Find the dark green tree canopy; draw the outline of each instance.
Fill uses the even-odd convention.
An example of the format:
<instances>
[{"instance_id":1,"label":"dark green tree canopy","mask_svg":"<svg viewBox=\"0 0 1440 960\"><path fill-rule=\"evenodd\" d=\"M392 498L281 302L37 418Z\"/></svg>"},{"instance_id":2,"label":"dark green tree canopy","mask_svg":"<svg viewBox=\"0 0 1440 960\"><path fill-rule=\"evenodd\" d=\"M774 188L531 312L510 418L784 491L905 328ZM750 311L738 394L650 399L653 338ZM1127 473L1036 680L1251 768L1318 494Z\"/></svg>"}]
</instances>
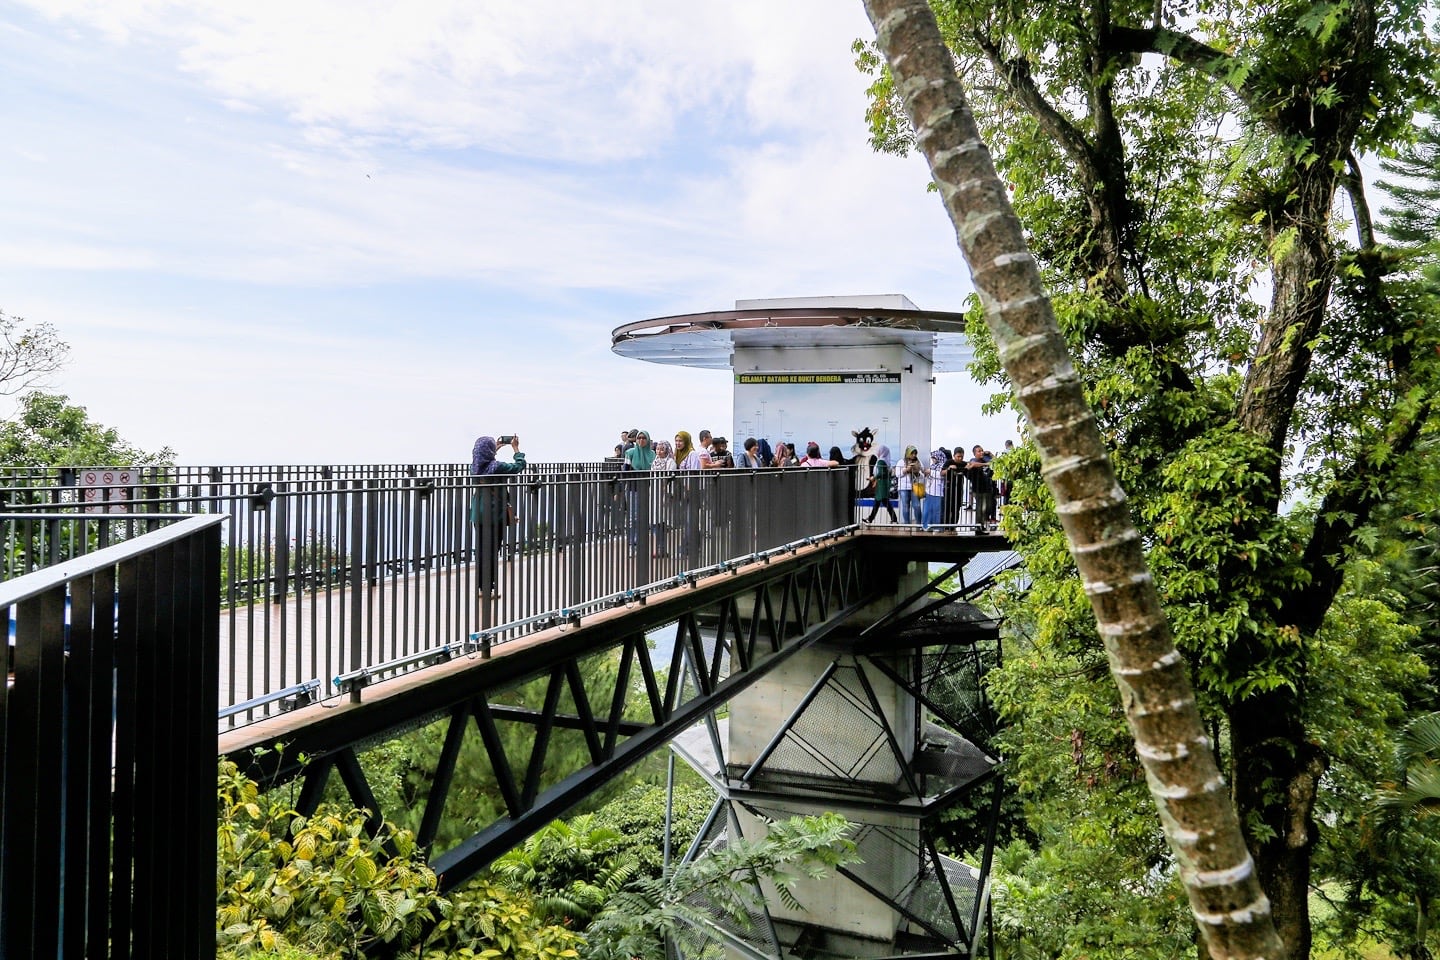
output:
<instances>
[{"instance_id":1,"label":"dark green tree canopy","mask_svg":"<svg viewBox=\"0 0 1440 960\"><path fill-rule=\"evenodd\" d=\"M1352 824L1360 807L1336 798L1340 783L1374 785L1383 773L1328 712L1348 709L1381 741L1391 737L1412 701L1425 697L1424 659L1397 592L1346 581L1388 538L1417 536L1436 509L1433 447L1440 380L1440 315L1433 281L1435 158L1423 118L1435 105L1438 54L1427 4L1405 1L1156 4L1103 0L932 2L1048 287L1122 483L1141 521L1152 568L1191 672L1291 957L1310 954L1309 886L1316 863L1339 870L1317 815ZM1028 559L1028 579L1003 611L1030 646L999 674L997 695L1015 722L1010 749L1033 804L1033 829L1057 844L1095 830L1149 877L1165 876L1166 862L1153 824L1137 826L1144 793L1115 697L1105 683L1102 649L1032 453L1022 449L999 465L1014 477L1017 503L1006 528ZM857 44L859 65L873 74L869 120L876 149L905 153L915 145L892 79L870 48ZM1362 154L1395 155L1395 177L1406 178L1375 225ZM1003 386L1007 379L976 308L977 375ZM1121 881L1091 866L1066 875L1113 889ZM1345 668L1342 653L1366 659L1366 669ZM1044 874L1059 875L1052 850Z\"/></svg>"},{"instance_id":2,"label":"dark green tree canopy","mask_svg":"<svg viewBox=\"0 0 1440 960\"><path fill-rule=\"evenodd\" d=\"M92 420L85 408L71 404L66 396L32 392L20 397L18 412L14 419L0 423L0 466L121 466L166 464L173 460L174 454L168 447L154 452L146 452L122 439L117 431Z\"/></svg>"}]
</instances>

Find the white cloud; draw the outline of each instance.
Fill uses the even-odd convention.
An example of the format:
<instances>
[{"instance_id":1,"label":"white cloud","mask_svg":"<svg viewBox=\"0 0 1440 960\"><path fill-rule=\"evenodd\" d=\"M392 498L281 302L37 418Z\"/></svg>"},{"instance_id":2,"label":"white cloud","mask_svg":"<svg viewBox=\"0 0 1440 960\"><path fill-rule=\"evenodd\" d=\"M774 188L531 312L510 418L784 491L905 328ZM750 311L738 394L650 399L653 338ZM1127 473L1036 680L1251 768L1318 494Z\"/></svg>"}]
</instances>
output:
<instances>
[{"instance_id":1,"label":"white cloud","mask_svg":"<svg viewBox=\"0 0 1440 960\"><path fill-rule=\"evenodd\" d=\"M650 316L723 308L739 297L904 292L925 307L958 310L969 283L938 199L924 192L924 164L871 154L862 120L864 79L852 68L849 41L869 32L859 6L812 0L677 4L667 0L375 3L190 0L36 0L37 16L0 25L0 48L17 80L7 106L8 151L0 151L3 309L57 325L76 358L57 385L142 447L175 446L184 461L459 460L476 432L517 430L541 459L600 456L620 426L719 427L731 407L725 375L621 360L608 352L611 327Z\"/></svg>"},{"instance_id":2,"label":"white cloud","mask_svg":"<svg viewBox=\"0 0 1440 960\"><path fill-rule=\"evenodd\" d=\"M618 0L610 3L558 0L520 4L461 0L414 0L404 3L256 0L243 4L220 0L41 0L34 7L51 18L98 31L113 43L172 51L179 65L226 102L280 111L305 128L340 131L359 142L456 149L475 147L520 156L597 162L645 156L664 143L681 117L694 109L746 108L757 125L812 123L825 85L812 83L817 67L826 76L845 69L844 36L816 28L836 22L830 3L820 0L777 6L765 0L739 0L726 4L676 4L667 0ZM827 56L830 43L840 44L838 63Z\"/></svg>"}]
</instances>

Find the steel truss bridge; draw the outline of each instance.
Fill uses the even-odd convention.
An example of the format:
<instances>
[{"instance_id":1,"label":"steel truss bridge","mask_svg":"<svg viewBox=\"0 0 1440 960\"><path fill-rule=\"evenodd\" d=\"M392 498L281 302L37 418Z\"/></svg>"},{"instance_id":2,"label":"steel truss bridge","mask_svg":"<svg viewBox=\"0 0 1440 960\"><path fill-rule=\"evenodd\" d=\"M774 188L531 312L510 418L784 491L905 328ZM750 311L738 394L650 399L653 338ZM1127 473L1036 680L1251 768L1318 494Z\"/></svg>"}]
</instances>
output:
<instances>
[{"instance_id":1,"label":"steel truss bridge","mask_svg":"<svg viewBox=\"0 0 1440 960\"><path fill-rule=\"evenodd\" d=\"M876 878L850 878L905 916L909 952L972 955L979 936L983 891L943 862L935 845L940 813L970 791L995 783L990 723L976 677L998 652L998 630L967 603L1004 562L976 570L974 556L1007 557L1003 538L972 533L973 514L938 532L888 525L860 530L847 471L763 471L637 478L613 475L599 465L557 465L480 487L457 464L376 468L246 468L136 472L132 487L87 489L67 475L7 477L0 609L10 629L0 721L4 751L0 886L5 954L75 956L107 940L114 956L198 956L211 930L206 896L214 855L195 843L193 861L175 868L172 847L145 815L166 810L204 836L213 817L214 755L229 755L266 784L300 780L300 811L313 810L333 777L377 825L383 816L358 757L366 747L432 722L445 730L417 833L448 889L658 748L680 737L683 755L718 787L717 808L686 857L742 831L734 790L749 804L810 802L847 811L895 812L924 827L895 842L928 864L912 890L887 892ZM776 759L805 741L803 714L838 689L858 706L874 742L862 753L896 758L899 790L878 787L864 766L802 775ZM813 656L835 658L760 757L737 770L720 712L780 668ZM478 737L504 803L503 815L443 851L435 846L465 740ZM763 944L720 929L720 940L762 958L793 954L821 928L773 918ZM919 703L928 719L907 734L878 706L870 679L841 683L839 676L879 677ZM969 675L968 717L935 692ZM518 706L504 695L526 682L544 688L538 704ZM155 901L179 905L161 918L138 907ZM504 522L475 521L484 497ZM218 742L203 732L206 715L220 718ZM47 866L60 836L66 862ZM922 574L929 563L947 564L933 582ZM978 838L987 872L990 839ZM856 790L830 789L852 775Z\"/></svg>"}]
</instances>

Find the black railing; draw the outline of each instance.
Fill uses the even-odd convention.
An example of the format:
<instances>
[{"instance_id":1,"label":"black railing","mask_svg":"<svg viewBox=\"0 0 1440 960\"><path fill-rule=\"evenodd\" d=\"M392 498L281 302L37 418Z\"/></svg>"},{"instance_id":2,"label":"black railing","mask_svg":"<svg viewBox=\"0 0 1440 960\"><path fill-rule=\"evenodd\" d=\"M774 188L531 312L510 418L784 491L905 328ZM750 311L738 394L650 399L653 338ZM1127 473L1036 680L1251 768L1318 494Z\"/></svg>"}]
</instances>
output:
<instances>
[{"instance_id":1,"label":"black railing","mask_svg":"<svg viewBox=\"0 0 1440 960\"><path fill-rule=\"evenodd\" d=\"M0 610L9 640L0 648L6 678L0 694L0 956L7 957L199 957L213 954L213 884L216 848L206 840L214 820L214 718L216 711L221 517L172 518L159 529L0 585ZM31 524L74 524L74 517L44 515L27 518ZM91 528L128 519L89 518Z\"/></svg>"},{"instance_id":2,"label":"black railing","mask_svg":"<svg viewBox=\"0 0 1440 960\"><path fill-rule=\"evenodd\" d=\"M0 492L7 504L0 544L9 577L140 535L167 514L178 512L227 516L217 579L221 725L241 725L309 700L347 693L355 697L368 682L464 653L476 653L547 626L572 621L594 610L643 597L646 591L810 538L850 529L856 518L850 470L713 471L662 474L620 473L608 464L545 465L481 481L468 476L468 464L371 468L144 468L130 472L125 483L98 484L124 471L12 472Z\"/></svg>"}]
</instances>

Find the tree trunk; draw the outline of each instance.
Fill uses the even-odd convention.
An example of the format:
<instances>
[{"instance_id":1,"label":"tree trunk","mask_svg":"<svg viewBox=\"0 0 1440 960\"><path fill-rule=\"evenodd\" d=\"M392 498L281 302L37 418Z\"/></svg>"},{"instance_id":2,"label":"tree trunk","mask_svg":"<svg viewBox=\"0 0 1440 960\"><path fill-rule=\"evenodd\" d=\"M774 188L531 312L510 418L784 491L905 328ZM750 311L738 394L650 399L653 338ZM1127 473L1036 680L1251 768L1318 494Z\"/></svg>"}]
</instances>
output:
<instances>
[{"instance_id":1,"label":"tree trunk","mask_svg":"<svg viewBox=\"0 0 1440 960\"><path fill-rule=\"evenodd\" d=\"M1327 766L1324 753L1306 738L1295 693L1281 690L1252 696L1230 708L1233 790L1238 810L1251 812L1265 832L1262 837L1247 829L1247 842L1253 851L1261 884L1271 902L1275 925L1291 959L1300 960L1309 956L1312 937L1308 902L1313 848L1318 838L1313 813L1321 778Z\"/></svg>"},{"instance_id":2,"label":"tree trunk","mask_svg":"<svg viewBox=\"0 0 1440 960\"><path fill-rule=\"evenodd\" d=\"M1031 426L1031 433L1104 642L1141 761L1204 942L1214 958L1281 958L1285 953L1198 711L1183 661L1175 647L1135 528L1023 234L976 124L927 0L866 0L867 12L956 231L985 308L987 324Z\"/></svg>"}]
</instances>

